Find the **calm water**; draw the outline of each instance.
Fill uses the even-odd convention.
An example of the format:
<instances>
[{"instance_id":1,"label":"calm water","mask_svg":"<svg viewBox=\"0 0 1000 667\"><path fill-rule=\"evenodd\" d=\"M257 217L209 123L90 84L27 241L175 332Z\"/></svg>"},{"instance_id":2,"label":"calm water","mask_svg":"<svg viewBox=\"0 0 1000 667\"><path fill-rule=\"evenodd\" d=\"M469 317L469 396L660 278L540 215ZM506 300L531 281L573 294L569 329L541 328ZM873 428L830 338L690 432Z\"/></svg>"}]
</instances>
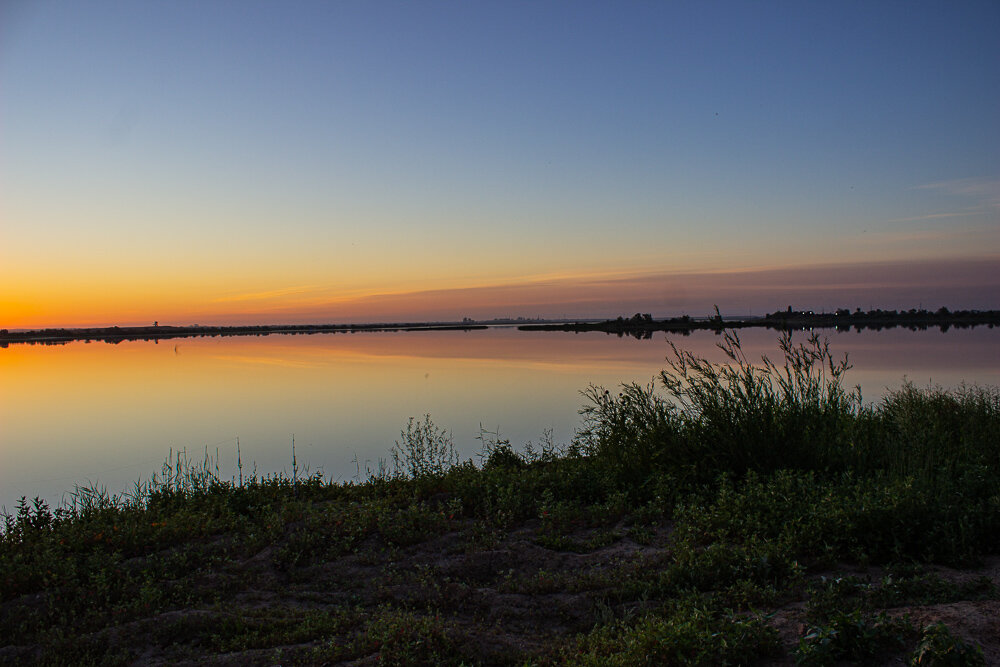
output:
<instances>
[{"instance_id":1,"label":"calm water","mask_svg":"<svg viewBox=\"0 0 1000 667\"><path fill-rule=\"evenodd\" d=\"M649 381L661 369L668 350L662 333L647 342L597 333L527 332L500 328L476 331L386 333L186 339L162 342L74 343L61 346L13 346L0 350L0 503L10 509L21 495L57 501L77 483L99 482L116 491L158 470L170 449L184 448L197 455L218 449L226 476L233 474L238 435L244 463L254 462L260 474L291 469L291 442L294 435L299 464L339 480L353 479L358 469L387 455L408 418L430 414L436 424L452 431L455 444L465 457L477 453L479 426L499 431L516 445L536 441L550 428L557 443L568 443L579 423L580 393L590 382L610 387L624 381ZM851 356L850 384L861 384L866 400L875 400L908 378L918 385L1000 384L1000 330L981 328L961 331L826 332L834 352ZM740 333L750 357L777 356L777 332L755 329ZM703 331L671 338L682 347L720 360L714 333Z\"/></svg>"}]
</instances>

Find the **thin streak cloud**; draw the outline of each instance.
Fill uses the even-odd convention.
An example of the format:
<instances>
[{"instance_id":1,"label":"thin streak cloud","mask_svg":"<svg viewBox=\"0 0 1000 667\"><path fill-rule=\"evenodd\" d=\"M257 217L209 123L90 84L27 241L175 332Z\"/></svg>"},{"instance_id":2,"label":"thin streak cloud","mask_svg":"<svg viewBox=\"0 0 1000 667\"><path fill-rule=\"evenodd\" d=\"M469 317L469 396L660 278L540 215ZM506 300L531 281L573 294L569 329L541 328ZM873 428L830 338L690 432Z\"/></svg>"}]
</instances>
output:
<instances>
[{"instance_id":1,"label":"thin streak cloud","mask_svg":"<svg viewBox=\"0 0 1000 667\"><path fill-rule=\"evenodd\" d=\"M917 186L913 189L939 192L950 195L978 199L977 204L983 208L1000 208L1000 178L966 178L928 183Z\"/></svg>"},{"instance_id":2,"label":"thin streak cloud","mask_svg":"<svg viewBox=\"0 0 1000 667\"><path fill-rule=\"evenodd\" d=\"M959 212L938 213L919 216L896 218L890 219L885 222L889 223L910 222L938 219L942 219L974 216L980 213L977 211L965 211Z\"/></svg>"},{"instance_id":3,"label":"thin streak cloud","mask_svg":"<svg viewBox=\"0 0 1000 667\"><path fill-rule=\"evenodd\" d=\"M319 287L312 285L308 285L264 291L245 293L215 298L213 302L219 303L253 301L263 301L285 297L297 294L304 294L315 290Z\"/></svg>"},{"instance_id":4,"label":"thin streak cloud","mask_svg":"<svg viewBox=\"0 0 1000 667\"><path fill-rule=\"evenodd\" d=\"M889 245L904 242L935 242L955 240L964 237L970 237L981 233L986 230L975 228L969 229L922 229L864 233L853 238L855 242L870 245L876 243Z\"/></svg>"}]
</instances>

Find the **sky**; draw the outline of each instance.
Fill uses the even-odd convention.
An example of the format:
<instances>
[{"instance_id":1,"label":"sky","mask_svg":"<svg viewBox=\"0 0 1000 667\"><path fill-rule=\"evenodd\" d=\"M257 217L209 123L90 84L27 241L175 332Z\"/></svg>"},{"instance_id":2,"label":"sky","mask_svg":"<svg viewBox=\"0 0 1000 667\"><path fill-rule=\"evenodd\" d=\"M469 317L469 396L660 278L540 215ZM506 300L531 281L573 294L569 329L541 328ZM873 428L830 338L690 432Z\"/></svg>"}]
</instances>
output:
<instances>
[{"instance_id":1,"label":"sky","mask_svg":"<svg viewBox=\"0 0 1000 667\"><path fill-rule=\"evenodd\" d=\"M655 314L760 313L781 308L1000 308L1000 4L993 2L419 2L91 1L5 0L0 3L0 328L148 324L419 321L501 317L610 317L642 311Z\"/></svg>"}]
</instances>

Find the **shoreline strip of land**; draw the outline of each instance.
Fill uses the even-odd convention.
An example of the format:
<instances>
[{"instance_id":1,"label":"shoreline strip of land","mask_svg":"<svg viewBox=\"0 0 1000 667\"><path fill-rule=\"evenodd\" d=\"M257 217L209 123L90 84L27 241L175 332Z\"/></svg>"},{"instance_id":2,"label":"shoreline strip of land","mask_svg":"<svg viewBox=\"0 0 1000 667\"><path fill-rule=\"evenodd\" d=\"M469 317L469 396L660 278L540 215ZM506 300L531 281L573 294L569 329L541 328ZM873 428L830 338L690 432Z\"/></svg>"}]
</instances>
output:
<instances>
[{"instance_id":1,"label":"shoreline strip of land","mask_svg":"<svg viewBox=\"0 0 1000 667\"><path fill-rule=\"evenodd\" d=\"M720 315L699 318L686 315L655 320L649 313L614 319L533 320L517 319L475 320L467 318L459 322L424 322L357 324L302 324L211 326L194 325L182 326L167 325L76 328L53 328L13 331L0 328L0 348L16 343L37 344L61 344L76 341L101 341L109 343L128 341L217 336L245 336L352 333L361 332L471 331L500 326L515 326L522 331L602 332L648 339L655 332L686 334L696 330L716 330L758 327L785 330L826 328L845 329L880 329L902 327L918 330L937 327L942 329L1000 325L1000 310L950 310L944 307L934 311L912 309L905 311L875 309L867 311L840 309L833 312L795 311L789 309L757 317L724 317Z\"/></svg>"}]
</instances>

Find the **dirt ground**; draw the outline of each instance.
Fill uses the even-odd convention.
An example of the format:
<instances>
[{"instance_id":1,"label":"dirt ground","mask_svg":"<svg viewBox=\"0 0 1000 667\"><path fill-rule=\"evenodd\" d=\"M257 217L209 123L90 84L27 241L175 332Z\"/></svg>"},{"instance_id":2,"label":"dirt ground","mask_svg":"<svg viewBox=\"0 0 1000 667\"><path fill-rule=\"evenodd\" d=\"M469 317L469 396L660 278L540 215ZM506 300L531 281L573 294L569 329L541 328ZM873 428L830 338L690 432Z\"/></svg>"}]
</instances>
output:
<instances>
[{"instance_id":1,"label":"dirt ground","mask_svg":"<svg viewBox=\"0 0 1000 667\"><path fill-rule=\"evenodd\" d=\"M189 585L223 591L221 603L169 612L121 623L93 634L92 642L129 650L136 665L224 665L275 664L278 649L291 663L302 661L321 643L316 639L284 646L219 653L206 652L197 640L164 640L163 628L222 624L227 617L260 616L291 611L351 608L374 612L379 609L437 610L464 644L463 651L487 664L503 663L517 656L556 657L552 649L606 621L641 613L644 606L655 606L655 600L614 603L617 578L625 573L659 567L670 561L669 526L656 529L640 544L629 537L626 525L618 526L614 542L582 553L548 548L539 544L537 522L529 522L515 530L470 547L471 522L409 547L388 546L374 535L348 555L288 570L275 566L275 545L210 572L192 573ZM892 617L906 617L918 627L942 620L956 636L981 646L988 665L1000 664L1000 602L994 599L886 609ZM768 621L776 628L787 657L770 664L793 664L791 656L806 628L804 598L782 599ZM957 584L985 576L1000 587L1000 558L993 557L974 569L927 568L945 580ZM0 649L0 664L18 664L38 655L38 647L13 645ZM851 575L876 581L885 573L878 568L842 568L808 575L813 578ZM373 652L340 664L377 665L379 656ZM339 638L324 637L322 641L350 641L349 631ZM593 535L586 530L574 536L582 542Z\"/></svg>"}]
</instances>

